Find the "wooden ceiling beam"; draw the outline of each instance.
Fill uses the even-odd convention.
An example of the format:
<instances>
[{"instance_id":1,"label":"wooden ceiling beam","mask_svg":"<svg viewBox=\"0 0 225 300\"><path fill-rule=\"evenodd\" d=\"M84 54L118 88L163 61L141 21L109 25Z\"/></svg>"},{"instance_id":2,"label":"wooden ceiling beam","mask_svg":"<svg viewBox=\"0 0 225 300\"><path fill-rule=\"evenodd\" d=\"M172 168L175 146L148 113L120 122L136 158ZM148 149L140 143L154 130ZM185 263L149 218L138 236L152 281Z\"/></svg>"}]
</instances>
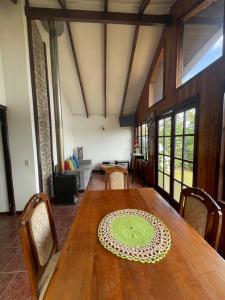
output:
<instances>
[{"instance_id":1,"label":"wooden ceiling beam","mask_svg":"<svg viewBox=\"0 0 225 300\"><path fill-rule=\"evenodd\" d=\"M123 115L124 105L125 107L125 102L127 94L130 78L133 64L135 52L138 38L139 30L139 25L137 25L135 29L133 40L132 48L131 53L129 64L127 76L125 86L121 108L120 115L121 116Z\"/></svg>"},{"instance_id":2,"label":"wooden ceiling beam","mask_svg":"<svg viewBox=\"0 0 225 300\"><path fill-rule=\"evenodd\" d=\"M134 35L132 47L130 59L128 70L127 77L126 81L125 86L121 108L120 115L121 117L123 114L124 108L128 90L131 73L134 60L135 52L137 44L138 37L139 31L139 25L136 25ZM143 0L139 8L139 16L141 17L149 4L151 0Z\"/></svg>"},{"instance_id":3,"label":"wooden ceiling beam","mask_svg":"<svg viewBox=\"0 0 225 300\"><path fill-rule=\"evenodd\" d=\"M104 116L106 119L107 113L107 24L104 24ZM107 12L108 10L108 0L105 0L104 3L104 12Z\"/></svg>"},{"instance_id":4,"label":"wooden ceiling beam","mask_svg":"<svg viewBox=\"0 0 225 300\"><path fill-rule=\"evenodd\" d=\"M63 9L45 8L29 7L25 7L26 16L35 20L50 20L68 22L87 22L92 23L115 24L137 25L148 26L153 26L157 24L171 24L171 15L151 15L147 14L143 15L131 13L108 12L100 11L89 11L81 10Z\"/></svg>"},{"instance_id":5,"label":"wooden ceiling beam","mask_svg":"<svg viewBox=\"0 0 225 300\"><path fill-rule=\"evenodd\" d=\"M81 90L83 101L84 106L86 115L88 119L89 115L87 105L86 97L85 95L84 88L81 76L80 69L78 61L75 47L73 39L71 27L69 23L70 22L66 22L66 25L69 39L71 47L74 63L76 68L79 82ZM58 0L59 3L62 9L66 9L66 4L64 0Z\"/></svg>"}]
</instances>

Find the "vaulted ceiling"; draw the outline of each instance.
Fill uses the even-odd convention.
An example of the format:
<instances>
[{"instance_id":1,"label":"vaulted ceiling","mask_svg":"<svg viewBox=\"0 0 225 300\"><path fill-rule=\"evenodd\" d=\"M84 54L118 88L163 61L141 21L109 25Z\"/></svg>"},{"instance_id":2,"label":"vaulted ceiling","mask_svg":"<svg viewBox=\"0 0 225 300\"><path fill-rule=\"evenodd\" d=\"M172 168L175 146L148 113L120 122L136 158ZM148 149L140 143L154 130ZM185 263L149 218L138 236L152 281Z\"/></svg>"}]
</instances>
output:
<instances>
[{"instance_id":1,"label":"vaulted ceiling","mask_svg":"<svg viewBox=\"0 0 225 300\"><path fill-rule=\"evenodd\" d=\"M110 115L120 115L123 99L124 103L122 114L126 115L134 113L158 44L163 29L163 25L146 26L139 26L138 31L135 25L106 24L107 40L105 41L104 24L90 23L84 23L72 22L70 25L80 72L80 79L83 85L84 93L85 98L89 115ZM70 42L66 28L63 35L58 38L59 50L60 76L62 92L70 107L72 114L77 115L86 115L80 83L78 76L77 69L74 63ZM108 12L119 12L136 13L140 12L140 6L143 0L108 0ZM69 9L100 11L104 11L105 7L105 0L66 0L66 7ZM144 10L144 14L157 14L161 15L169 13L171 6L177 1L173 0L152 0ZM31 0L29 5L33 6L55 8L60 8L58 0ZM135 34L137 39L135 48L133 47ZM106 92L105 89L105 64L106 66ZM105 44L107 49L105 60ZM133 50L133 54L132 64L130 65ZM129 73L129 65L132 66ZM106 101L106 112L105 109L105 99Z\"/></svg>"}]
</instances>

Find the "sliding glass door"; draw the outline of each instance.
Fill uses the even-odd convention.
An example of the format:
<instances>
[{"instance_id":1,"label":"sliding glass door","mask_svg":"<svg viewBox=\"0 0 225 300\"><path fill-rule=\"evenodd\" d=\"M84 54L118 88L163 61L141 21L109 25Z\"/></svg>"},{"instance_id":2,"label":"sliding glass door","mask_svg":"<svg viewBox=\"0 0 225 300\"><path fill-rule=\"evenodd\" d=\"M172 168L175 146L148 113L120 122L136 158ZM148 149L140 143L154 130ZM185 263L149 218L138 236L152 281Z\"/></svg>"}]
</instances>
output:
<instances>
[{"instance_id":1,"label":"sliding glass door","mask_svg":"<svg viewBox=\"0 0 225 300\"><path fill-rule=\"evenodd\" d=\"M174 142L175 140L174 147L175 151L174 156L174 163L173 186L173 199L179 202L180 193L183 188L188 187L193 187L194 168L195 136L196 131L195 120L195 108L192 108L178 113L175 116L175 133Z\"/></svg>"},{"instance_id":2,"label":"sliding glass door","mask_svg":"<svg viewBox=\"0 0 225 300\"><path fill-rule=\"evenodd\" d=\"M160 117L157 122L157 146L156 181L158 188L167 194L169 198L179 203L180 193L183 188L193 186L194 180L195 159L196 145L196 110L195 106L191 106L181 109L172 111L164 116Z\"/></svg>"}]
</instances>

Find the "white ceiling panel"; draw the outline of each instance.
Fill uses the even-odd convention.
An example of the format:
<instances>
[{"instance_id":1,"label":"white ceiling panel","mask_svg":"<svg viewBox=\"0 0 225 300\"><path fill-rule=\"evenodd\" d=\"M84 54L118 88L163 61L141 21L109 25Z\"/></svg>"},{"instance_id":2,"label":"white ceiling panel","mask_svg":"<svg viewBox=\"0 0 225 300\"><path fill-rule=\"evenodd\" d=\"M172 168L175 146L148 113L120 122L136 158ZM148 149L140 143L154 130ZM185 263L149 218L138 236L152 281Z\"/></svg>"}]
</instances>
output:
<instances>
[{"instance_id":1,"label":"white ceiling panel","mask_svg":"<svg viewBox=\"0 0 225 300\"><path fill-rule=\"evenodd\" d=\"M137 13L139 9L140 3L141 5L142 0L123 0L125 1L117 0L109 0L108 5L108 10L111 12L122 12L133 13Z\"/></svg>"},{"instance_id":2,"label":"white ceiling panel","mask_svg":"<svg viewBox=\"0 0 225 300\"><path fill-rule=\"evenodd\" d=\"M131 51L134 31L134 26L108 25L107 28L108 37L107 52L107 114L120 114L121 107L125 86L130 58Z\"/></svg>"},{"instance_id":3,"label":"white ceiling panel","mask_svg":"<svg viewBox=\"0 0 225 300\"><path fill-rule=\"evenodd\" d=\"M100 11L104 9L104 0L103 1L101 0L67 0L66 3L68 8L82 10L87 10Z\"/></svg>"},{"instance_id":4,"label":"white ceiling panel","mask_svg":"<svg viewBox=\"0 0 225 300\"><path fill-rule=\"evenodd\" d=\"M43 7L54 8L58 8L60 7L57 0L31 0L29 1L30 5L30 6L35 7Z\"/></svg>"},{"instance_id":5,"label":"white ceiling panel","mask_svg":"<svg viewBox=\"0 0 225 300\"><path fill-rule=\"evenodd\" d=\"M136 48L134 60L130 80L126 100L124 110L124 114L130 114L135 112L140 96L145 81L157 47L163 28L162 26L155 26L149 27L141 26L139 32L138 40Z\"/></svg>"},{"instance_id":6,"label":"white ceiling panel","mask_svg":"<svg viewBox=\"0 0 225 300\"><path fill-rule=\"evenodd\" d=\"M76 67L74 63L70 44L69 42L67 33L65 33L60 37L58 39L59 61L60 73L60 81L62 90L72 112L78 114L85 114L85 110L80 86L77 73Z\"/></svg>"},{"instance_id":7,"label":"white ceiling panel","mask_svg":"<svg viewBox=\"0 0 225 300\"><path fill-rule=\"evenodd\" d=\"M83 84L87 102L88 111L90 115L104 115L104 25L91 23L71 23L72 32ZM134 30L135 26L121 25L112 25L107 25L107 115L119 115L123 98L133 41ZM141 26L139 34L134 59L124 110L124 114L130 114L134 113L150 67L164 26L157 26L147 27ZM81 114L85 115L85 111L79 82L76 69L74 63L70 44L66 31L58 40L59 46L59 56L61 83L62 91L70 107L73 114ZM109 0L108 6L108 10L112 12L118 12L137 13L141 4L142 0ZM104 0L66 0L67 7L72 9L91 10L102 11L104 8ZM171 7L177 0L152 0L145 11L145 13L152 14L165 14L169 12ZM30 0L31 6L48 7L60 8L57 0Z\"/></svg>"},{"instance_id":8,"label":"white ceiling panel","mask_svg":"<svg viewBox=\"0 0 225 300\"><path fill-rule=\"evenodd\" d=\"M172 6L177 0L152 0L148 6L145 11L145 14L168 14Z\"/></svg>"},{"instance_id":9,"label":"white ceiling panel","mask_svg":"<svg viewBox=\"0 0 225 300\"><path fill-rule=\"evenodd\" d=\"M76 23L71 23L71 26L78 60L80 68L81 76L82 80L84 84L84 88L86 97L88 110L90 114L104 114L104 102L103 69L104 58L103 35L103 24Z\"/></svg>"}]
</instances>

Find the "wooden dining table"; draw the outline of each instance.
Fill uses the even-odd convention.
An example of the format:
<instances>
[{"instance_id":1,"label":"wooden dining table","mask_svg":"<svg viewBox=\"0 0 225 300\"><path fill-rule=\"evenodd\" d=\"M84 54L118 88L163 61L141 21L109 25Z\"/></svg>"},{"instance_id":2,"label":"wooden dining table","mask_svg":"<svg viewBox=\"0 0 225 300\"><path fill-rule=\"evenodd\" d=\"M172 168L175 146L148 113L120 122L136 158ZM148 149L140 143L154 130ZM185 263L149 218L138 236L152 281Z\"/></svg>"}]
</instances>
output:
<instances>
[{"instance_id":1,"label":"wooden dining table","mask_svg":"<svg viewBox=\"0 0 225 300\"><path fill-rule=\"evenodd\" d=\"M154 189L146 188L141 189L98 191L87 191L82 200L77 214L75 218L46 292L44 299L53 300L79 300L94 299L103 300L116 299L138 300L147 299L177 300L186 299L225 299L225 262L209 244L189 225L181 217ZM118 210L127 208L138 209L146 211L160 218L170 231L172 242L171 248L165 258L156 264L142 263L119 258L104 248L98 240L97 232L99 223L106 214Z\"/></svg>"}]
</instances>

